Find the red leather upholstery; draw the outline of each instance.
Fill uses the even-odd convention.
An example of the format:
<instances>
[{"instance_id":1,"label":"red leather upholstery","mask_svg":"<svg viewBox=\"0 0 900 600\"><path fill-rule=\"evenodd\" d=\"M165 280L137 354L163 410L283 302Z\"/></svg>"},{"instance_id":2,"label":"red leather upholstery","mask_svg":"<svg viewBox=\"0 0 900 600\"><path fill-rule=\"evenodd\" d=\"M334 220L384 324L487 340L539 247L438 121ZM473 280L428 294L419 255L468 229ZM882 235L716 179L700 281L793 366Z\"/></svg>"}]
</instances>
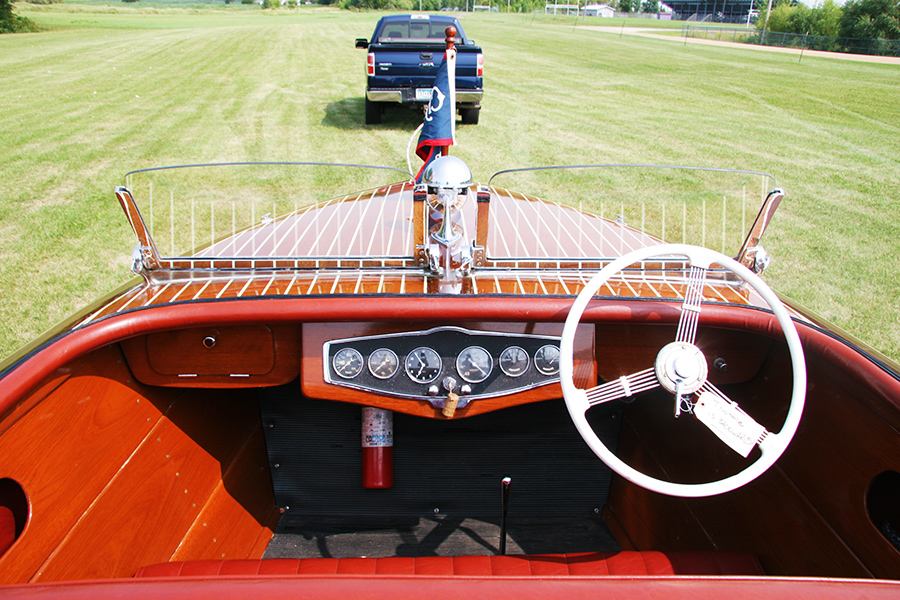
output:
<instances>
[{"instance_id":1,"label":"red leather upholstery","mask_svg":"<svg viewBox=\"0 0 900 600\"><path fill-rule=\"evenodd\" d=\"M0 505L0 556L16 541L16 528L15 519L12 511L6 506Z\"/></svg>"},{"instance_id":2,"label":"red leather upholstery","mask_svg":"<svg viewBox=\"0 0 900 600\"><path fill-rule=\"evenodd\" d=\"M589 576L692 575L764 575L756 556L743 553L715 552L628 552L535 555L424 557L273 559L253 560L208 560L162 563L141 568L134 577L212 577L232 575L343 575L492 576L528 577L533 576Z\"/></svg>"}]
</instances>

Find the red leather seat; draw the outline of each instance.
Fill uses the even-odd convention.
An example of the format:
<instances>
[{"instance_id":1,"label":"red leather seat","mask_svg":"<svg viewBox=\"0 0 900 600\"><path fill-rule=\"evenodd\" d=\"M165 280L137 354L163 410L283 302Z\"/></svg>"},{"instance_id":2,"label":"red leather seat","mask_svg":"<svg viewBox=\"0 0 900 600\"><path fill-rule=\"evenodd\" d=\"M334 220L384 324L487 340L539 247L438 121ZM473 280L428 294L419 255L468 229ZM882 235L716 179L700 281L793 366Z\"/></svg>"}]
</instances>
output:
<instances>
[{"instance_id":1,"label":"red leather seat","mask_svg":"<svg viewBox=\"0 0 900 600\"><path fill-rule=\"evenodd\" d=\"M16 527L15 518L12 511L6 506L0 505L0 556L16 541Z\"/></svg>"},{"instance_id":2,"label":"red leather seat","mask_svg":"<svg viewBox=\"0 0 900 600\"><path fill-rule=\"evenodd\" d=\"M723 552L676 552L672 553L623 551L613 552L547 555L468 556L444 557L326 558L241 560L204 560L161 563L141 568L134 577L211 577L241 575L383 575L442 576L510 576L514 577L547 576L583 576L698 575L765 575L758 560L752 554Z\"/></svg>"}]
</instances>

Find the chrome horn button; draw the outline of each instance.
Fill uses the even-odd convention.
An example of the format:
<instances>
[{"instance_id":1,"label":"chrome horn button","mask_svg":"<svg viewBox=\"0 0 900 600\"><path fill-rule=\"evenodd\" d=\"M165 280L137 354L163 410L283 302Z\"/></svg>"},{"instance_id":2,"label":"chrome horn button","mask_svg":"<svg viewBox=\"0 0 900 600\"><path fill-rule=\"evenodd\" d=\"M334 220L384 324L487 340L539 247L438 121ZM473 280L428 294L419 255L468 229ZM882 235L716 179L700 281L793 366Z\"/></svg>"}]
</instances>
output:
<instances>
[{"instance_id":1,"label":"chrome horn button","mask_svg":"<svg viewBox=\"0 0 900 600\"><path fill-rule=\"evenodd\" d=\"M667 345L660 350L654 366L656 375L663 388L672 393L679 393L683 395L692 394L700 389L706 381L708 374L708 367L705 357L699 348L689 343L676 341Z\"/></svg>"}]
</instances>

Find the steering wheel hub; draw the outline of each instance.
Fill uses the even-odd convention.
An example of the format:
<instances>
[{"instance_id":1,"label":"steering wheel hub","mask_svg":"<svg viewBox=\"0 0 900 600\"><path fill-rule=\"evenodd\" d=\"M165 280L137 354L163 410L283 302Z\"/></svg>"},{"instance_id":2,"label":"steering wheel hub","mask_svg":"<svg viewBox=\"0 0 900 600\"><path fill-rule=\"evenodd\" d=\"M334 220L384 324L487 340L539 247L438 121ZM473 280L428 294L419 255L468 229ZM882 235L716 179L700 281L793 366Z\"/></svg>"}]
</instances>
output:
<instances>
[{"instance_id":1,"label":"steering wheel hub","mask_svg":"<svg viewBox=\"0 0 900 600\"><path fill-rule=\"evenodd\" d=\"M690 343L675 341L663 347L657 356L654 367L656 376L663 388L672 393L679 391L683 395L692 394L699 390L708 377L708 367L705 357L700 349Z\"/></svg>"}]
</instances>

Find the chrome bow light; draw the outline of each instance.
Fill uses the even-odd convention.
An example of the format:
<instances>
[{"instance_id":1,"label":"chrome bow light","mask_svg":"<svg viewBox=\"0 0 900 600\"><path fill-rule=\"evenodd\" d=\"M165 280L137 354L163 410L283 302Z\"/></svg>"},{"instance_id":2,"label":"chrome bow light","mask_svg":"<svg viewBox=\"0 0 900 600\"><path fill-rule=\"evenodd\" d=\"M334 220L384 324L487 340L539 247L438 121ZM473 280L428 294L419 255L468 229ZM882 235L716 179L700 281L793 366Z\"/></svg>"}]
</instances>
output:
<instances>
[{"instance_id":1,"label":"chrome bow light","mask_svg":"<svg viewBox=\"0 0 900 600\"><path fill-rule=\"evenodd\" d=\"M423 172L421 187L427 197L427 207L428 211L426 235L424 246L428 272L439 280L438 288L443 292L460 293L462 280L468 276L471 268L473 252L472 247L463 241L464 233L461 209L466 202L472 182L472 174L465 162L455 156L441 156L428 164Z\"/></svg>"},{"instance_id":2,"label":"chrome bow light","mask_svg":"<svg viewBox=\"0 0 900 600\"><path fill-rule=\"evenodd\" d=\"M427 185L429 194L436 194L436 200L433 204L435 209L443 211L443 218L439 229L431 233L432 239L440 244L447 246L458 240L462 236L462 232L454 229L452 213L460 209L466 199L468 189L472 182L471 172L465 162L454 156L447 155L438 158L427 165L423 174L422 181Z\"/></svg>"}]
</instances>

